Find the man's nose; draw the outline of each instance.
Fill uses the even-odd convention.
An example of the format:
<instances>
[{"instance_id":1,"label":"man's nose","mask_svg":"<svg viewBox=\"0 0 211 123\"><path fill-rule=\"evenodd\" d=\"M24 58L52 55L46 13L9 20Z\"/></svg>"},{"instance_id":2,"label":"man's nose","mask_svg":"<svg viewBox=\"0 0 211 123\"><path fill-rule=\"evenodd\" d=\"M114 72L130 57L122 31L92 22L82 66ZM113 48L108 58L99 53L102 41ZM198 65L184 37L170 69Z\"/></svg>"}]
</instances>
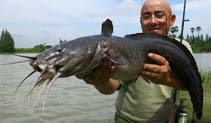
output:
<instances>
[{"instance_id":1,"label":"man's nose","mask_svg":"<svg viewBox=\"0 0 211 123\"><path fill-rule=\"evenodd\" d=\"M151 23L156 23L157 21L157 19L154 14L151 16Z\"/></svg>"}]
</instances>

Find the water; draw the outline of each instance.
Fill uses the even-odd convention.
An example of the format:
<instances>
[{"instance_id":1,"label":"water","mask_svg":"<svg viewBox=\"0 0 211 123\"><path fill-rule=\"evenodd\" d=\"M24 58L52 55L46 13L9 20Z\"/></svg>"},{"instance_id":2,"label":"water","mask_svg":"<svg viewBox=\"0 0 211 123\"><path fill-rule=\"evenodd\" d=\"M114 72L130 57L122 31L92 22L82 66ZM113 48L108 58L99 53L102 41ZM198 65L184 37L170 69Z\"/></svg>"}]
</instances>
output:
<instances>
[{"instance_id":1,"label":"water","mask_svg":"<svg viewBox=\"0 0 211 123\"><path fill-rule=\"evenodd\" d=\"M194 56L196 60L199 67L200 68L204 69L205 70L211 70L211 53L196 53L198 54L194 54Z\"/></svg>"},{"instance_id":2,"label":"water","mask_svg":"<svg viewBox=\"0 0 211 123\"><path fill-rule=\"evenodd\" d=\"M31 72L32 70L28 63L19 63L21 64L16 64L4 66L0 66L0 123L60 123L58 122L67 123L112 123L114 115L115 109L115 105L116 93L109 95L103 95L98 92L93 86L86 84L82 81L74 77L58 79L53 86L48 95L47 102L45 106L45 110L46 111L42 112L42 105L44 98L44 94L43 94L37 98L35 94L30 100L26 100L26 96L32 88L39 75L38 73L34 75L25 82L19 89L17 93L14 92L17 86L25 76ZM24 59L14 56L4 55L0 55L0 63L5 63L13 61L23 60Z\"/></svg>"},{"instance_id":3,"label":"water","mask_svg":"<svg viewBox=\"0 0 211 123\"><path fill-rule=\"evenodd\" d=\"M45 111L42 113L42 105L44 98L44 93L36 99L36 95L29 100L25 100L27 95L35 83L39 75L38 73L29 78L19 89L17 93L14 92L17 86L22 79L32 71L32 68L26 63L21 63L17 64L2 66L0 66L0 123L60 123L58 122L67 123L114 123L113 119L115 111L115 101L117 93L110 95L103 95L98 92L93 86L85 84L84 82L73 77L58 79L54 85L49 93L45 107ZM194 54L195 57L199 66L206 69L211 68L210 62L211 60L211 53L206 53L204 54ZM7 62L23 60L24 59L15 56L7 55L0 55L0 63L7 63Z\"/></svg>"}]
</instances>

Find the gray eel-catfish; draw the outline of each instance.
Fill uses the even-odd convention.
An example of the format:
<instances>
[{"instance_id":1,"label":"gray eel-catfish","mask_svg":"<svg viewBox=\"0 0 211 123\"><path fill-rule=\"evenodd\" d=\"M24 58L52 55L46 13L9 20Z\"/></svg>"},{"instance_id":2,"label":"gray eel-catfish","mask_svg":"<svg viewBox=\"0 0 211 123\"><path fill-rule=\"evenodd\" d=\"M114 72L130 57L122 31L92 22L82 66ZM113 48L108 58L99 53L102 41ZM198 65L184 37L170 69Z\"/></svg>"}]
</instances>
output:
<instances>
[{"instance_id":1,"label":"gray eel-catfish","mask_svg":"<svg viewBox=\"0 0 211 123\"><path fill-rule=\"evenodd\" d=\"M39 87L42 83L47 83L46 85L52 86L55 80L60 77L68 77L74 75L78 77L82 78L92 71L93 69L98 67L106 62L111 62L116 65L116 69L111 77L115 79L125 81L129 80L136 79L141 76L141 73L143 69L143 65L147 62L151 62L147 58L147 53L155 53L160 55L164 57L168 60L171 71L174 75L186 85L188 91L192 101L194 110L198 119L202 118L203 96L202 81L198 69L197 65L194 58L187 48L177 41L164 36L153 34L143 34L141 33L133 35L129 35L124 38L123 37L111 36L113 30L111 21L107 20L104 24L108 27L102 30L102 35L87 36L75 39L53 47L47 50L42 52L34 57L28 57L32 60L30 64L34 69L32 73L36 71L41 72L40 76L34 87L34 88ZM30 76L30 73L24 80Z\"/></svg>"}]
</instances>

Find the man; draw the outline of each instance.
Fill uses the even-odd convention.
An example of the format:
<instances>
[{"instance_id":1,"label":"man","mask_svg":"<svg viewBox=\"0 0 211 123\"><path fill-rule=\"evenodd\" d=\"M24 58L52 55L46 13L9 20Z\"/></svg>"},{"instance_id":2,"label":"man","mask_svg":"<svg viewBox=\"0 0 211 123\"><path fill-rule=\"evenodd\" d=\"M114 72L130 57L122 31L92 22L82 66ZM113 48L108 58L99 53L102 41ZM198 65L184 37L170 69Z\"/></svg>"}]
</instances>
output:
<instances>
[{"instance_id":1,"label":"man","mask_svg":"<svg viewBox=\"0 0 211 123\"><path fill-rule=\"evenodd\" d=\"M102 66L102 67L95 70L87 76L83 78L86 83L94 85L96 89L100 92L104 94L110 94L119 89L119 94L116 101L116 122L120 121L122 122L159 123L167 123L169 118L170 110L174 104L172 100L172 88L185 89L184 84L173 75L170 70L169 63L165 58L159 55L152 53L148 54L149 59L153 60L157 64L145 64L144 69L142 73L143 78L139 77L137 80L124 82L119 82L121 81L111 79L110 76L115 69L115 66L110 63ZM142 7L141 12L141 16L140 21L143 33L153 33L167 36L170 28L174 23L176 18L174 14L173 15L169 4L164 0L146 0ZM150 83L146 82L147 79Z\"/></svg>"}]
</instances>

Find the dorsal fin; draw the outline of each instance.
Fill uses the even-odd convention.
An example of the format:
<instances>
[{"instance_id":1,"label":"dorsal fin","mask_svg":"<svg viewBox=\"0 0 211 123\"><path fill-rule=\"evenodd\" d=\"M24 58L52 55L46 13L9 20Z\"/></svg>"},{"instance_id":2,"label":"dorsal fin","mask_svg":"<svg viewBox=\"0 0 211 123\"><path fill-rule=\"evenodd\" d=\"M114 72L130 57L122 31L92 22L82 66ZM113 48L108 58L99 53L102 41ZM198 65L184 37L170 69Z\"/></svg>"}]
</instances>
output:
<instances>
[{"instance_id":1,"label":"dorsal fin","mask_svg":"<svg viewBox=\"0 0 211 123\"><path fill-rule=\"evenodd\" d=\"M103 22L102 25L101 30L101 34L102 36L106 36L111 37L111 36L113 32L113 25L111 20L109 19L105 19L107 20Z\"/></svg>"}]
</instances>

